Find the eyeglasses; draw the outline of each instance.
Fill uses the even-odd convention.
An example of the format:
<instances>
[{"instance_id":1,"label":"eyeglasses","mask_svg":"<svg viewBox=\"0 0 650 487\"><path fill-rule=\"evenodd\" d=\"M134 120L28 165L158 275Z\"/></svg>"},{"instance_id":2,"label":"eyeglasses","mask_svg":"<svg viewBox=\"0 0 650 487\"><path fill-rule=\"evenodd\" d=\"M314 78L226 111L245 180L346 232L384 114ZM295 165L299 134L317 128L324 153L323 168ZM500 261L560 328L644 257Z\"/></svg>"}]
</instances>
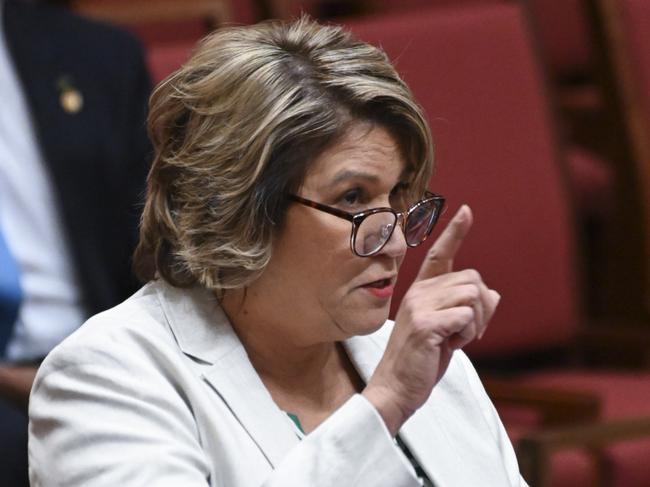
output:
<instances>
[{"instance_id":1,"label":"eyeglasses","mask_svg":"<svg viewBox=\"0 0 650 487\"><path fill-rule=\"evenodd\" d=\"M367 257L378 254L390 239L397 223L402 227L407 245L412 248L420 245L430 234L441 213L445 201L445 197L427 191L424 198L403 212L398 212L391 208L385 207L370 209L357 213L350 213L340 209L315 202L296 195L288 195L289 199L304 205L333 215L352 222L352 229L350 243L352 252L361 257Z\"/></svg>"}]
</instances>

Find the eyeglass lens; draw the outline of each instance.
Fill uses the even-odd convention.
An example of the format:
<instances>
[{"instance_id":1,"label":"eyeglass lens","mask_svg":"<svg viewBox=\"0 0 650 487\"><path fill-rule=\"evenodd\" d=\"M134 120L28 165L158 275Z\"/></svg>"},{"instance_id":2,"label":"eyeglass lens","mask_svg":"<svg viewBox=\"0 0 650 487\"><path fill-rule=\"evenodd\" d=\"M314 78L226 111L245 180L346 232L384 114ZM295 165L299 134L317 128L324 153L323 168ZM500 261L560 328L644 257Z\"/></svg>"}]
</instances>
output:
<instances>
[{"instance_id":1,"label":"eyeglass lens","mask_svg":"<svg viewBox=\"0 0 650 487\"><path fill-rule=\"evenodd\" d=\"M358 227L355 242L355 251L358 255L367 256L377 252L389 239L393 231L397 218L394 213L387 211L372 214L366 217ZM404 232L406 241L409 246L415 246L421 243L427 236L433 223L435 206L433 200L420 204L411 210L406 219Z\"/></svg>"},{"instance_id":2,"label":"eyeglass lens","mask_svg":"<svg viewBox=\"0 0 650 487\"><path fill-rule=\"evenodd\" d=\"M411 210L406 219L405 226L405 237L408 244L412 246L418 245L427 237L429 232L430 232L435 214L435 205L433 201L429 201L420 204Z\"/></svg>"},{"instance_id":3,"label":"eyeglass lens","mask_svg":"<svg viewBox=\"0 0 650 487\"><path fill-rule=\"evenodd\" d=\"M364 256L369 255L379 250L386 242L390 236L393 228L396 222L396 215L388 211L375 213L366 217L359 226L357 232L355 242L355 252L360 255Z\"/></svg>"}]
</instances>

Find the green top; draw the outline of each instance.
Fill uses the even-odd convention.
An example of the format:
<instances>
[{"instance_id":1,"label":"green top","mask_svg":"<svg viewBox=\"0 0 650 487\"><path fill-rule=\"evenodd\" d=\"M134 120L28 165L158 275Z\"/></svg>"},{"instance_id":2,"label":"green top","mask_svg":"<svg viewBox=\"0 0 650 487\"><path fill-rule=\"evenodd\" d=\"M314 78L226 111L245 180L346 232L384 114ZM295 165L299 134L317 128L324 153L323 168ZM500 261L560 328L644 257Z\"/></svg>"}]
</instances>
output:
<instances>
[{"instance_id":1,"label":"green top","mask_svg":"<svg viewBox=\"0 0 650 487\"><path fill-rule=\"evenodd\" d=\"M303 436L306 434L303 428L297 415L293 413L287 412L286 413L293 422Z\"/></svg>"}]
</instances>

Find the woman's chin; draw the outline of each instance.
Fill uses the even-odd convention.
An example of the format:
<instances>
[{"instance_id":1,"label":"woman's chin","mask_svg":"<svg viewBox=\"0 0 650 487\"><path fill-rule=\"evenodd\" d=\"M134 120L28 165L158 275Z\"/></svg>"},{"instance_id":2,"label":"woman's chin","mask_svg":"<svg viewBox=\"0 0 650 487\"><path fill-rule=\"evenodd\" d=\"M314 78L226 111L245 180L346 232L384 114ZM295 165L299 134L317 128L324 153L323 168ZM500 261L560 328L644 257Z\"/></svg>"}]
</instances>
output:
<instances>
[{"instance_id":1,"label":"woman's chin","mask_svg":"<svg viewBox=\"0 0 650 487\"><path fill-rule=\"evenodd\" d=\"M358 319L354 320L351 324L353 335L369 335L380 329L388 319L389 311L390 306L386 306L385 309L379 308L370 309L358 315Z\"/></svg>"}]
</instances>

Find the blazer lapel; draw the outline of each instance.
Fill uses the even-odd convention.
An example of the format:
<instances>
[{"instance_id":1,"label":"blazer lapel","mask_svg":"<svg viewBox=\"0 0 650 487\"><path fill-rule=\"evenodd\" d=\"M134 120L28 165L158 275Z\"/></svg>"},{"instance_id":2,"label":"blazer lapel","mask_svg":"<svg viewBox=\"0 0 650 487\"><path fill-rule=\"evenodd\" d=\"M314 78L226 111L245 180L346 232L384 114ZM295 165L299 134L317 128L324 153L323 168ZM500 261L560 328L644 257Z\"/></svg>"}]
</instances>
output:
<instances>
[{"instance_id":1,"label":"blazer lapel","mask_svg":"<svg viewBox=\"0 0 650 487\"><path fill-rule=\"evenodd\" d=\"M471 444L459 446L453 432L448 429L453 427L453 423L447 423L449 419L445 413L446 404L442 403L435 404L435 396L413 415L403 426L399 434L427 474L437 487L446 487L460 485L495 485L483 482L484 479L470 479L468 475L467 463L474 457L470 454ZM464 457L458 454L464 451Z\"/></svg>"},{"instance_id":2,"label":"blazer lapel","mask_svg":"<svg viewBox=\"0 0 650 487\"><path fill-rule=\"evenodd\" d=\"M224 356L204 375L205 379L228 405L233 414L242 425L267 459L272 467L277 466L292 448L300 442L290 425L288 416L278 408L249 361L245 350L241 347Z\"/></svg>"},{"instance_id":3,"label":"blazer lapel","mask_svg":"<svg viewBox=\"0 0 650 487\"><path fill-rule=\"evenodd\" d=\"M510 484L497 443L480 408L467 380L466 372L458 361L451 365L441 380L436 386L426 404L404 425L400 434L409 445L417 458L437 485L443 487L457 485L495 485L504 486Z\"/></svg>"},{"instance_id":4,"label":"blazer lapel","mask_svg":"<svg viewBox=\"0 0 650 487\"><path fill-rule=\"evenodd\" d=\"M279 409L253 367L245 350L216 299L211 293L202 289L179 290L161 282L156 284L162 294L161 303L170 326L182 351L196 361L206 366L202 377L211 388L228 406L232 413L261 451L272 467L278 465L292 447L299 443L286 414Z\"/></svg>"}]
</instances>

